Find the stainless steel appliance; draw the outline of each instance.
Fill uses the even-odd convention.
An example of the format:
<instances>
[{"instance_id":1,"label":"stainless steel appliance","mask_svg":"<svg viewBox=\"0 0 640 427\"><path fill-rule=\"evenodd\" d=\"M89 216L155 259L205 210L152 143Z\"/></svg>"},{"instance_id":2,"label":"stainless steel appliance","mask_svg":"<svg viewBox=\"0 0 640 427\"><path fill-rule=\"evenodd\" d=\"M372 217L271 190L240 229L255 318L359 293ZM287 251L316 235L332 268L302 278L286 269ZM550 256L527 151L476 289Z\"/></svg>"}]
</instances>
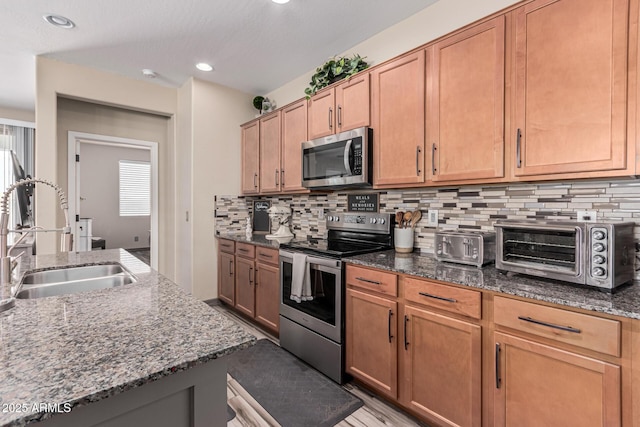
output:
<instances>
[{"instance_id":1,"label":"stainless steel appliance","mask_svg":"<svg viewBox=\"0 0 640 427\"><path fill-rule=\"evenodd\" d=\"M611 290L620 285L633 280L635 247L633 236L634 222L585 223L565 221L526 221L502 220L495 224L497 240L496 253L496 268L503 270L570 282Z\"/></svg>"},{"instance_id":2,"label":"stainless steel appliance","mask_svg":"<svg viewBox=\"0 0 640 427\"><path fill-rule=\"evenodd\" d=\"M302 142L302 186L309 188L334 188L365 187L371 185L372 150L372 129L364 127L309 141Z\"/></svg>"},{"instance_id":3,"label":"stainless steel appliance","mask_svg":"<svg viewBox=\"0 0 640 427\"><path fill-rule=\"evenodd\" d=\"M493 262L495 258L495 245L496 239L495 232L486 231L464 230L452 230L448 231L440 230L435 232L436 259L440 261L445 261L476 266L480 267L490 262Z\"/></svg>"},{"instance_id":4,"label":"stainless steel appliance","mask_svg":"<svg viewBox=\"0 0 640 427\"><path fill-rule=\"evenodd\" d=\"M366 213L330 213L327 217L328 240L295 241L280 245L280 282L281 288L279 337L281 346L338 383L344 383L344 302L345 298L343 257L389 249L393 247L392 236L393 218L390 214ZM308 286L313 299L299 302L291 298L294 278L294 262L304 262L303 267L309 269Z\"/></svg>"}]
</instances>

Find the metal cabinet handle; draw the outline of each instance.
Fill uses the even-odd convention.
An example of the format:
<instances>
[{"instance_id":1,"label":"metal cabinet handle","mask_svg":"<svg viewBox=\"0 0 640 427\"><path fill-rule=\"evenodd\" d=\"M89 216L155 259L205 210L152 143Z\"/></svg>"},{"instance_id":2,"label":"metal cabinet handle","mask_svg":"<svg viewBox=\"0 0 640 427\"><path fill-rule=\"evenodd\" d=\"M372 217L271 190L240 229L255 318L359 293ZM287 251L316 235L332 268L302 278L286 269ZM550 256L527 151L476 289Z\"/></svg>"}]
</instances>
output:
<instances>
[{"instance_id":1,"label":"metal cabinet handle","mask_svg":"<svg viewBox=\"0 0 640 427\"><path fill-rule=\"evenodd\" d=\"M258 174L256 173L254 173L254 188L257 188L257 178Z\"/></svg>"},{"instance_id":2,"label":"metal cabinet handle","mask_svg":"<svg viewBox=\"0 0 640 427\"><path fill-rule=\"evenodd\" d=\"M251 266L249 269L249 285L253 284L252 276L253 270L253 269Z\"/></svg>"},{"instance_id":3,"label":"metal cabinet handle","mask_svg":"<svg viewBox=\"0 0 640 427\"><path fill-rule=\"evenodd\" d=\"M435 153L437 149L436 145L434 142L432 145L431 162L432 160L432 175L434 175L436 174L435 157Z\"/></svg>"},{"instance_id":4,"label":"metal cabinet handle","mask_svg":"<svg viewBox=\"0 0 640 427\"><path fill-rule=\"evenodd\" d=\"M248 253L249 251L248 249L242 248L238 248L238 251L245 253Z\"/></svg>"},{"instance_id":5,"label":"metal cabinet handle","mask_svg":"<svg viewBox=\"0 0 640 427\"><path fill-rule=\"evenodd\" d=\"M500 370L500 343L496 343L495 346L495 380L496 388L499 389L501 385Z\"/></svg>"},{"instance_id":6,"label":"metal cabinet handle","mask_svg":"<svg viewBox=\"0 0 640 427\"><path fill-rule=\"evenodd\" d=\"M328 113L329 130L333 128L333 109L334 108L330 107Z\"/></svg>"},{"instance_id":7,"label":"metal cabinet handle","mask_svg":"<svg viewBox=\"0 0 640 427\"><path fill-rule=\"evenodd\" d=\"M516 152L516 164L517 168L521 168L522 164L521 159L521 131L518 127L517 131Z\"/></svg>"},{"instance_id":8,"label":"metal cabinet handle","mask_svg":"<svg viewBox=\"0 0 640 427\"><path fill-rule=\"evenodd\" d=\"M441 296L431 294L422 292L419 292L419 295L426 297L444 301L452 303L457 303L457 300L452 298L441 297Z\"/></svg>"},{"instance_id":9,"label":"metal cabinet handle","mask_svg":"<svg viewBox=\"0 0 640 427\"><path fill-rule=\"evenodd\" d=\"M421 147L419 146L417 146L416 153L416 172L418 176L420 175L421 171L419 168L419 159L421 151Z\"/></svg>"},{"instance_id":10,"label":"metal cabinet handle","mask_svg":"<svg viewBox=\"0 0 640 427\"><path fill-rule=\"evenodd\" d=\"M284 169L283 169L280 171L281 177L280 181L282 186L284 187L285 183L284 176Z\"/></svg>"},{"instance_id":11,"label":"metal cabinet handle","mask_svg":"<svg viewBox=\"0 0 640 427\"><path fill-rule=\"evenodd\" d=\"M540 325L573 333L581 333L581 330L570 326L564 326L537 320L530 317L518 316L518 319L524 321Z\"/></svg>"},{"instance_id":12,"label":"metal cabinet handle","mask_svg":"<svg viewBox=\"0 0 640 427\"><path fill-rule=\"evenodd\" d=\"M233 274L233 261L231 260L229 260L229 275L232 276Z\"/></svg>"},{"instance_id":13,"label":"metal cabinet handle","mask_svg":"<svg viewBox=\"0 0 640 427\"><path fill-rule=\"evenodd\" d=\"M389 310L388 315L388 335L389 343L393 342L392 341L393 336L391 332L391 328L392 326L391 324L392 320L393 312L390 308Z\"/></svg>"},{"instance_id":14,"label":"metal cabinet handle","mask_svg":"<svg viewBox=\"0 0 640 427\"><path fill-rule=\"evenodd\" d=\"M337 111L337 121L338 127L341 127L342 125L341 115L342 107L339 105L338 104Z\"/></svg>"},{"instance_id":15,"label":"metal cabinet handle","mask_svg":"<svg viewBox=\"0 0 640 427\"><path fill-rule=\"evenodd\" d=\"M269 258L270 259L274 257L271 255L263 254L259 255L265 258Z\"/></svg>"},{"instance_id":16,"label":"metal cabinet handle","mask_svg":"<svg viewBox=\"0 0 640 427\"><path fill-rule=\"evenodd\" d=\"M278 186L279 184L279 172L276 168L275 173L275 185Z\"/></svg>"},{"instance_id":17,"label":"metal cabinet handle","mask_svg":"<svg viewBox=\"0 0 640 427\"><path fill-rule=\"evenodd\" d=\"M357 280L373 284L380 285L381 285L381 282L375 281L360 277L356 277L356 281Z\"/></svg>"},{"instance_id":18,"label":"metal cabinet handle","mask_svg":"<svg viewBox=\"0 0 640 427\"><path fill-rule=\"evenodd\" d=\"M409 343L407 339L407 324L409 320L408 316L406 314L404 317L404 348L406 351L409 344Z\"/></svg>"}]
</instances>

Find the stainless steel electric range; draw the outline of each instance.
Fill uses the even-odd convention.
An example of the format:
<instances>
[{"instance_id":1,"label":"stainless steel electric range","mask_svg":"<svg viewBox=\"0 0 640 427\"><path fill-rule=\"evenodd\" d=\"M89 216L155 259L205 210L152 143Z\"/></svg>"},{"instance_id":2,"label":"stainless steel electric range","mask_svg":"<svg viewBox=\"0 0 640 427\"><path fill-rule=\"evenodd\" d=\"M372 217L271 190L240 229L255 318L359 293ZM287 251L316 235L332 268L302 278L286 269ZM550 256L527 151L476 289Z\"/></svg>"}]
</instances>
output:
<instances>
[{"instance_id":1,"label":"stainless steel electric range","mask_svg":"<svg viewBox=\"0 0 640 427\"><path fill-rule=\"evenodd\" d=\"M295 241L280 245L280 345L333 380L341 384L345 381L344 366L344 305L345 297L343 257L386 250L393 247L392 235L393 223L393 216L389 214L369 213L331 213L326 216L328 235L326 240L313 240Z\"/></svg>"}]
</instances>

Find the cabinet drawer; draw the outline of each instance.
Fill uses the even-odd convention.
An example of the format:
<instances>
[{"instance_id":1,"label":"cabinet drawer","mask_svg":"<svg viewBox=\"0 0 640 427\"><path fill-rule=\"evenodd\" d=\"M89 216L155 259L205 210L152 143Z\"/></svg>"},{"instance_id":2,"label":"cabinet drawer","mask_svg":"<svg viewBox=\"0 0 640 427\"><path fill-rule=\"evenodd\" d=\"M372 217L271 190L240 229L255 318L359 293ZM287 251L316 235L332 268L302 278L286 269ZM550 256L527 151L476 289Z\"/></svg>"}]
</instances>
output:
<instances>
[{"instance_id":1,"label":"cabinet drawer","mask_svg":"<svg viewBox=\"0 0 640 427\"><path fill-rule=\"evenodd\" d=\"M276 249L267 248L258 246L256 249L256 258L258 262L266 263L267 264L278 265L279 259L279 251Z\"/></svg>"},{"instance_id":2,"label":"cabinet drawer","mask_svg":"<svg viewBox=\"0 0 640 427\"><path fill-rule=\"evenodd\" d=\"M346 279L347 285L370 290L383 294L393 296L397 296L397 275L383 271L352 266L348 265L346 269Z\"/></svg>"},{"instance_id":3,"label":"cabinet drawer","mask_svg":"<svg viewBox=\"0 0 640 427\"><path fill-rule=\"evenodd\" d=\"M236 249L235 253L240 256L253 259L255 256L255 247L254 245L245 243L237 242L236 245Z\"/></svg>"},{"instance_id":4,"label":"cabinet drawer","mask_svg":"<svg viewBox=\"0 0 640 427\"><path fill-rule=\"evenodd\" d=\"M231 240L223 239L219 239L218 241L219 249L220 251L233 254L235 250L235 242Z\"/></svg>"},{"instance_id":5,"label":"cabinet drawer","mask_svg":"<svg viewBox=\"0 0 640 427\"><path fill-rule=\"evenodd\" d=\"M495 324L587 349L618 357L620 356L621 327L619 321L611 320L569 311L560 308L556 308L500 297L494 297L494 318Z\"/></svg>"},{"instance_id":6,"label":"cabinet drawer","mask_svg":"<svg viewBox=\"0 0 640 427\"><path fill-rule=\"evenodd\" d=\"M437 308L477 319L481 319L481 292L453 287L419 279L403 277L401 283L406 301Z\"/></svg>"}]
</instances>

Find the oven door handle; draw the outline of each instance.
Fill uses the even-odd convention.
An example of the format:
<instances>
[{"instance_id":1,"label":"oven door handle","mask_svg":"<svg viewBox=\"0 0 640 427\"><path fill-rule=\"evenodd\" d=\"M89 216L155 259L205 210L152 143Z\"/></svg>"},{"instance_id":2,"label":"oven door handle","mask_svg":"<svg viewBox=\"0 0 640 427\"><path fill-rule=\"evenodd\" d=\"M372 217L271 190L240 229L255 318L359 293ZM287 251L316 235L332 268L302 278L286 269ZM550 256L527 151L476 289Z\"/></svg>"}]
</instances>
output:
<instances>
[{"instance_id":1,"label":"oven door handle","mask_svg":"<svg viewBox=\"0 0 640 427\"><path fill-rule=\"evenodd\" d=\"M315 264L320 266L324 266L332 268L341 268L341 261L337 259L329 258L322 258L311 256L307 256L306 260L308 264ZM293 262L293 252L285 251L280 250L280 256L286 258L292 262Z\"/></svg>"},{"instance_id":2,"label":"oven door handle","mask_svg":"<svg viewBox=\"0 0 640 427\"><path fill-rule=\"evenodd\" d=\"M348 173L348 177L352 175L351 163L350 158L351 160L351 153L352 139L349 139L346 143L344 153L344 165L345 169Z\"/></svg>"}]
</instances>

